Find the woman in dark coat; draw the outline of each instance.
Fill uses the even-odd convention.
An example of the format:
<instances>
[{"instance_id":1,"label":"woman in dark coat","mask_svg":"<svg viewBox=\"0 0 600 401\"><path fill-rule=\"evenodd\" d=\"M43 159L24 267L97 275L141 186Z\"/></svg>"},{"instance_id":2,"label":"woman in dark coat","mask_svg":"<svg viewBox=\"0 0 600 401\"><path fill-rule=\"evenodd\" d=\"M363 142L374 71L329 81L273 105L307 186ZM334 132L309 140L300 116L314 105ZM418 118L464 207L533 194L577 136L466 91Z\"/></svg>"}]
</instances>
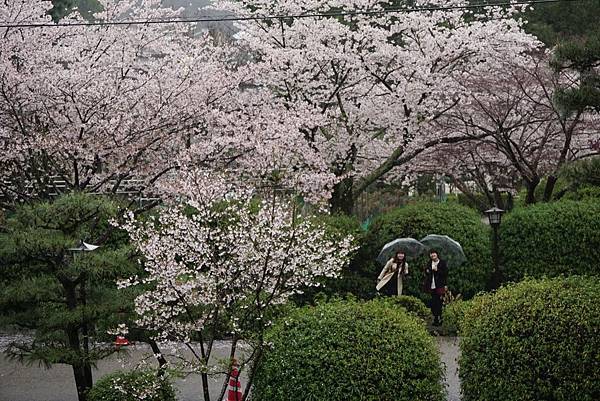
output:
<instances>
[{"instance_id":1,"label":"woman in dark coat","mask_svg":"<svg viewBox=\"0 0 600 401\"><path fill-rule=\"evenodd\" d=\"M433 325L441 325L441 320L444 295L447 289L447 284L448 270L446 261L440 259L436 250L430 250L430 260L425 269L424 291L431 294L431 310L434 317Z\"/></svg>"}]
</instances>

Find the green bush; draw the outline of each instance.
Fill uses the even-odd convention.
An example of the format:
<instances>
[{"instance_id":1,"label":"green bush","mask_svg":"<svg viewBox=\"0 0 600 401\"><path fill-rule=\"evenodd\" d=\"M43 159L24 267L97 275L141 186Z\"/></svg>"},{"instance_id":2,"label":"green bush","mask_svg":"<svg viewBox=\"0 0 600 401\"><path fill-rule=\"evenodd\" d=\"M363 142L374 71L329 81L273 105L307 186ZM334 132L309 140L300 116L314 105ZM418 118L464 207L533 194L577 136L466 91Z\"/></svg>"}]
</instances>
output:
<instances>
[{"instance_id":1,"label":"green bush","mask_svg":"<svg viewBox=\"0 0 600 401\"><path fill-rule=\"evenodd\" d=\"M429 308L424 304L422 300L412 296L403 295L399 296L382 297L378 299L380 302L384 302L392 307L400 307L404 308L407 312L416 316L425 321L428 321L431 317L431 312Z\"/></svg>"},{"instance_id":2,"label":"green bush","mask_svg":"<svg viewBox=\"0 0 600 401\"><path fill-rule=\"evenodd\" d=\"M87 401L176 401L176 396L174 388L168 380L158 378L156 370L139 370L141 371L119 372L113 373L103 377L96 382L88 394Z\"/></svg>"},{"instance_id":3,"label":"green bush","mask_svg":"<svg viewBox=\"0 0 600 401\"><path fill-rule=\"evenodd\" d=\"M600 232L598 223L600 218L600 202L585 202L563 201L559 202L532 205L512 212L506 216L500 227L500 249L502 257L502 264L506 278L512 281L517 281L525 276L538 277L577 274L600 274L600 266L593 250L600 249Z\"/></svg>"},{"instance_id":4,"label":"green bush","mask_svg":"<svg viewBox=\"0 0 600 401\"><path fill-rule=\"evenodd\" d=\"M585 200L594 201L600 201L600 186L587 185L583 185L572 191L566 193L560 200L566 200L587 201Z\"/></svg>"},{"instance_id":5,"label":"green bush","mask_svg":"<svg viewBox=\"0 0 600 401\"><path fill-rule=\"evenodd\" d=\"M528 279L523 282L502 288L497 293L478 297L466 313L462 325L461 342L460 375L464 401L533 401L537 400L584 401L596 401L600 399L600 337L597 332L600 325L600 281L594 277L568 277L538 280Z\"/></svg>"},{"instance_id":6,"label":"green bush","mask_svg":"<svg viewBox=\"0 0 600 401\"><path fill-rule=\"evenodd\" d=\"M482 223L480 215L475 211L464 206L451 203L441 203L423 202L400 208L379 217L372 225L353 263L361 266L362 275L369 278L369 288L374 294L375 280L381 268L375 259L383 246L394 239L404 237L422 238L429 234L440 234L447 235L461 243L468 261L459 267L450 267L448 286L453 293L462 294L463 298L468 298L485 289L492 270L489 228ZM409 261L411 273L405 285L405 293L424 299L429 298L422 292L423 268L427 260L425 256L418 260ZM443 252L440 257L444 258Z\"/></svg>"},{"instance_id":7,"label":"green bush","mask_svg":"<svg viewBox=\"0 0 600 401\"><path fill-rule=\"evenodd\" d=\"M457 300L445 306L442 313L442 332L446 335L458 335L461 330L461 326L466 312L471 306L473 302L472 300L465 301L463 300Z\"/></svg>"},{"instance_id":8,"label":"green bush","mask_svg":"<svg viewBox=\"0 0 600 401\"><path fill-rule=\"evenodd\" d=\"M436 346L432 338L428 335L422 322L406 313L402 308L391 308L385 302L375 301L365 303L340 301L298 309L272 326L265 339L273 345L265 351L264 357L258 368L253 389L253 397L260 401L326 400L397 401L444 400L442 380L443 371Z\"/></svg>"},{"instance_id":9,"label":"green bush","mask_svg":"<svg viewBox=\"0 0 600 401\"><path fill-rule=\"evenodd\" d=\"M303 305L308 303L313 304L318 293L321 297L344 296L347 294L352 294L364 299L369 296L364 290L369 287L373 283L373 279L367 279L360 275L359 265L352 261L342 272L341 277L337 278L322 278L320 287L312 287L304 289L303 294L295 296L293 299L296 304ZM335 242L342 239L351 234L354 238L353 245L358 247L362 243L365 233L361 227L360 223L355 217L343 215L336 214L332 215L319 215L316 222L323 227L329 238Z\"/></svg>"}]
</instances>

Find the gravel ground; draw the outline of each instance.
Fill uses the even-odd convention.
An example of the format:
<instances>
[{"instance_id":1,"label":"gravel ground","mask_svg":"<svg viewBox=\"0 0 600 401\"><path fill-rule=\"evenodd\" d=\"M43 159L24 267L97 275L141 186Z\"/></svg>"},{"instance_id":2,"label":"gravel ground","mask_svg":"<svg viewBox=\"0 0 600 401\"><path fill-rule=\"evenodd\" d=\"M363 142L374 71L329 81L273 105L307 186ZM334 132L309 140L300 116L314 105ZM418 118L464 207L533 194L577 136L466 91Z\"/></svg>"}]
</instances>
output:
<instances>
[{"instance_id":1,"label":"gravel ground","mask_svg":"<svg viewBox=\"0 0 600 401\"><path fill-rule=\"evenodd\" d=\"M4 356L0 356L0 401L78 401L71 367L67 365L55 365L50 369L46 369L37 365L26 366L16 362L7 360ZM446 383L448 391L448 401L460 401L460 385L457 374L458 340L454 337L435 337L441 353L442 360L446 366ZM98 378L116 370L133 368L138 363L152 354L150 348L145 345L136 345L128 347L127 353L116 354L98 363L98 368L94 372L94 377ZM175 383L179 393L178 397L179 401L198 401L202 399L200 378L196 376L191 376L186 379L179 380ZM216 377L212 379L209 388L212 400L214 401L220 392L223 378ZM228 354L228 342L218 342L213 352L216 358L226 358ZM15 340L14 336L0 337L0 350L4 349L8 342ZM241 378L242 386L246 382L243 374Z\"/></svg>"}]
</instances>

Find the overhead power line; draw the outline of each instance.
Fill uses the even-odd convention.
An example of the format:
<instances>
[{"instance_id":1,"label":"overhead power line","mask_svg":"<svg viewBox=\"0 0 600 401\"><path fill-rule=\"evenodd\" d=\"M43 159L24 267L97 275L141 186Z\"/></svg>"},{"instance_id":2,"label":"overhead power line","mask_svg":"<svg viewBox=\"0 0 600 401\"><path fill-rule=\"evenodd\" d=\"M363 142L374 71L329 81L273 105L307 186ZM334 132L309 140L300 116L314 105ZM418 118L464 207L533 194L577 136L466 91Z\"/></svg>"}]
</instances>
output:
<instances>
[{"instance_id":1,"label":"overhead power line","mask_svg":"<svg viewBox=\"0 0 600 401\"><path fill-rule=\"evenodd\" d=\"M403 13L420 12L443 11L462 9L475 9L489 7L544 4L555 3L570 3L583 1L585 0L533 0L529 1L501 2L493 3L489 2L465 5L420 7L410 8L392 8L377 10L372 10L340 12L310 12L299 14L280 15L248 16L223 15L221 16L203 16L186 19L155 19L145 20L101 21L77 22L61 24L49 23L30 23L22 22L18 23L0 22L0 28L26 28L47 27L60 28L65 27L131 25L167 24L190 23L213 22L256 21L310 18L331 17L339 17L365 15L380 15L392 13Z\"/></svg>"}]
</instances>

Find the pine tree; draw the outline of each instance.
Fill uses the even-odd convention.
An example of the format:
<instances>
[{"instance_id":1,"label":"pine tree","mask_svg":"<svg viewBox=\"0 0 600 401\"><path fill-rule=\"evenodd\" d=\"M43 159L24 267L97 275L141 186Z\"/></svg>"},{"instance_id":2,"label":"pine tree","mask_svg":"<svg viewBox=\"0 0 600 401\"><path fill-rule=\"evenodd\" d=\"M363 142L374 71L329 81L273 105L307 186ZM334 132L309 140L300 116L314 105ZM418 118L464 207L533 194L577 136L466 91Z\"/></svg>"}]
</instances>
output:
<instances>
[{"instance_id":1,"label":"pine tree","mask_svg":"<svg viewBox=\"0 0 600 401\"><path fill-rule=\"evenodd\" d=\"M93 385L91 368L95 362L115 352L114 346L106 342L108 329L117 325L131 304L127 293L117 289L115 280L135 274L135 264L131 262L131 252L124 234L111 227L108 220L116 215L119 208L110 200L83 194L74 193L61 197L54 201L21 206L0 225L0 324L6 324L33 331L32 339L12 343L6 351L8 357L23 362L38 362L48 366L57 363L72 365L80 401L85 401L87 390ZM80 241L101 246L93 251L74 251Z\"/></svg>"},{"instance_id":2,"label":"pine tree","mask_svg":"<svg viewBox=\"0 0 600 401\"><path fill-rule=\"evenodd\" d=\"M600 113L600 30L596 30L583 39L579 40L575 39L561 43L555 48L555 56L553 62L553 67L557 70L576 70L579 74L579 84L575 87L566 88L559 91L556 97L557 101L568 111L592 109Z\"/></svg>"}]
</instances>

